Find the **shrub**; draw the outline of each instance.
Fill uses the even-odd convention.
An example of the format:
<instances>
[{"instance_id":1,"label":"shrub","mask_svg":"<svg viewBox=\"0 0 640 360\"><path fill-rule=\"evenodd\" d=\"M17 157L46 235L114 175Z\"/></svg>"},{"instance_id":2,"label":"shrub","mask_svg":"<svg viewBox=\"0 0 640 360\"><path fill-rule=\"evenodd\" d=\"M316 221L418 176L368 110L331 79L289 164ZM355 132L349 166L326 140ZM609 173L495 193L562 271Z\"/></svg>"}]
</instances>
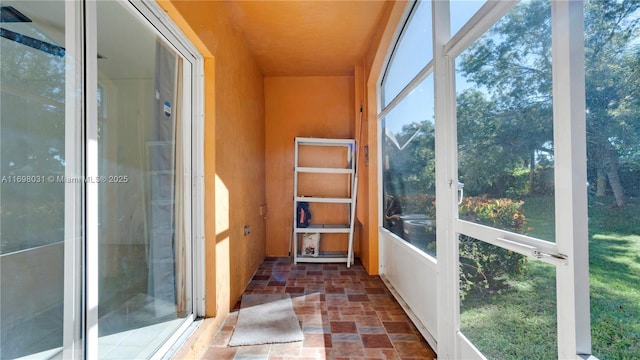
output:
<instances>
[{"instance_id":1,"label":"shrub","mask_svg":"<svg viewBox=\"0 0 640 360\"><path fill-rule=\"evenodd\" d=\"M463 299L469 292L477 291L482 292L493 292L500 291L506 288L509 277L523 274L525 269L526 257L515 252L500 248L462 234L459 239L460 243L460 291ZM485 197L469 197L464 199L460 207L460 218L490 226L520 232L524 229L526 222L522 206L523 202L509 199L492 199Z\"/></svg>"}]
</instances>

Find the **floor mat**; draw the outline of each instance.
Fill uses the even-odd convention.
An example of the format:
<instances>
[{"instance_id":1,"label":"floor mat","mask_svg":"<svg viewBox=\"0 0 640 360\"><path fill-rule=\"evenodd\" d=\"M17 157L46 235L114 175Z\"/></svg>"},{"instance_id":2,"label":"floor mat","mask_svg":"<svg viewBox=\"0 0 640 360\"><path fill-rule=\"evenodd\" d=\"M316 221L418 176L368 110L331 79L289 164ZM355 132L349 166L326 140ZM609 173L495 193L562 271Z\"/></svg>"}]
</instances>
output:
<instances>
[{"instance_id":1,"label":"floor mat","mask_svg":"<svg viewBox=\"0 0 640 360\"><path fill-rule=\"evenodd\" d=\"M242 298L238 319L234 332L229 342L229 346L253 345L302 341L304 336L299 324L299 321L293 309L293 305L289 294L245 294Z\"/></svg>"}]
</instances>

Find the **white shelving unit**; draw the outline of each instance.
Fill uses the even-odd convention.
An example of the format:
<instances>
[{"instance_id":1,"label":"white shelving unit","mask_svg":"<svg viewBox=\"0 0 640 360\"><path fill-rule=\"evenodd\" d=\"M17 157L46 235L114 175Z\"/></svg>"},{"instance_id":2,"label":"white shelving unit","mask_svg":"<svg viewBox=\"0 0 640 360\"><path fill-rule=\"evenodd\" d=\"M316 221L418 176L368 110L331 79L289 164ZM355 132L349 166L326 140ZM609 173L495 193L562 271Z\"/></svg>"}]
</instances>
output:
<instances>
[{"instance_id":1,"label":"white shelving unit","mask_svg":"<svg viewBox=\"0 0 640 360\"><path fill-rule=\"evenodd\" d=\"M348 268L353 262L353 247L355 208L357 185L355 159L355 140L349 139L305 138L296 136L295 141L293 218L294 263L303 262L317 263L346 262ZM321 233L320 243L322 243L322 234L345 234L346 242L344 251L330 252L321 251L317 257L302 254L300 244L303 233ZM336 180L335 188L347 187L345 196L335 196L334 192L323 194L319 187L310 186L319 193L309 193L309 183L304 190L305 194L300 193L300 178L306 174L333 174ZM328 204L332 206L345 206L347 215L343 222L335 224L317 223L313 212ZM299 202L308 202L311 210L311 224L307 227L298 227L297 220L297 206ZM324 151L324 156L315 156L315 161L303 159L303 153L305 149L313 151ZM322 149L330 150L337 147L334 151L325 151Z\"/></svg>"}]
</instances>

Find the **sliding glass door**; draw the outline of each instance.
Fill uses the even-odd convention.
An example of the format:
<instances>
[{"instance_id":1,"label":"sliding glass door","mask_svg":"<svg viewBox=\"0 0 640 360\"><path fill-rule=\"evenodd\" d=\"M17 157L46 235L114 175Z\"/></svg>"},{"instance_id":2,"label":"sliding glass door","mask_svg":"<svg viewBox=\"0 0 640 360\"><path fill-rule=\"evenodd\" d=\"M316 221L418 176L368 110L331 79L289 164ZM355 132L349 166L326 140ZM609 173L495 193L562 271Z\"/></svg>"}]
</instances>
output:
<instances>
[{"instance_id":1,"label":"sliding glass door","mask_svg":"<svg viewBox=\"0 0 640 360\"><path fill-rule=\"evenodd\" d=\"M98 353L100 358L143 358L154 352L184 321L192 312L189 278L187 241L190 229L185 224L184 209L191 206L183 174L189 172L189 153L184 152L185 108L182 88L184 78L190 76L183 57L163 38L128 6L118 2L104 1L96 3L97 21L97 155L97 178L98 275Z\"/></svg>"},{"instance_id":2,"label":"sliding glass door","mask_svg":"<svg viewBox=\"0 0 640 360\"><path fill-rule=\"evenodd\" d=\"M192 166L202 160L193 156L192 123L193 95L200 91L193 81L198 64L195 51L166 26L160 16L164 14L155 3L114 1L3 1L0 46L1 75L0 160L0 336L0 358L65 358L138 359L162 355L195 317L191 231L200 214L192 211L192 191L200 191L192 179Z\"/></svg>"}]
</instances>

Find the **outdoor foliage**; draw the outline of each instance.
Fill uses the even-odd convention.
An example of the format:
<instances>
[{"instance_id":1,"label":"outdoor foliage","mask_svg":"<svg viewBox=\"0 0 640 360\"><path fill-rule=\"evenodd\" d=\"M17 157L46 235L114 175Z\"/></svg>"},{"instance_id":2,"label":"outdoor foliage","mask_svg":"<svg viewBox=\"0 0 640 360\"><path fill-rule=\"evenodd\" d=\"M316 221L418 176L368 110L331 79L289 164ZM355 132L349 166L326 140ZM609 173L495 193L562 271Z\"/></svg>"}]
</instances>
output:
<instances>
[{"instance_id":1,"label":"outdoor foliage","mask_svg":"<svg viewBox=\"0 0 640 360\"><path fill-rule=\"evenodd\" d=\"M507 281L510 276L522 275L525 271L526 257L508 250L500 248L464 235L460 235L460 290L462 299L471 291L488 292L494 292L503 290L508 286ZM517 232L522 232L526 224L524 212L522 206L524 202L507 199L491 199L484 197L464 198L460 208L460 218L467 220L501 228L507 228Z\"/></svg>"},{"instance_id":2,"label":"outdoor foliage","mask_svg":"<svg viewBox=\"0 0 640 360\"><path fill-rule=\"evenodd\" d=\"M529 167L531 176L527 188L533 190L540 186L535 185L537 168L545 161L552 165L554 160L552 98L551 10L549 1L529 1L517 5L501 20L457 59L457 68L467 81L475 86L460 93L457 98L460 177L467 187L494 196L504 196L509 187L505 186L514 170ZM628 184L636 182L632 174L623 170L631 162L637 162L640 157L640 49L638 41L640 37L640 1L593 0L585 2L585 59L586 121L588 149L588 168L590 188L596 196L614 195L616 206L625 206L628 196L634 194Z\"/></svg>"}]
</instances>

